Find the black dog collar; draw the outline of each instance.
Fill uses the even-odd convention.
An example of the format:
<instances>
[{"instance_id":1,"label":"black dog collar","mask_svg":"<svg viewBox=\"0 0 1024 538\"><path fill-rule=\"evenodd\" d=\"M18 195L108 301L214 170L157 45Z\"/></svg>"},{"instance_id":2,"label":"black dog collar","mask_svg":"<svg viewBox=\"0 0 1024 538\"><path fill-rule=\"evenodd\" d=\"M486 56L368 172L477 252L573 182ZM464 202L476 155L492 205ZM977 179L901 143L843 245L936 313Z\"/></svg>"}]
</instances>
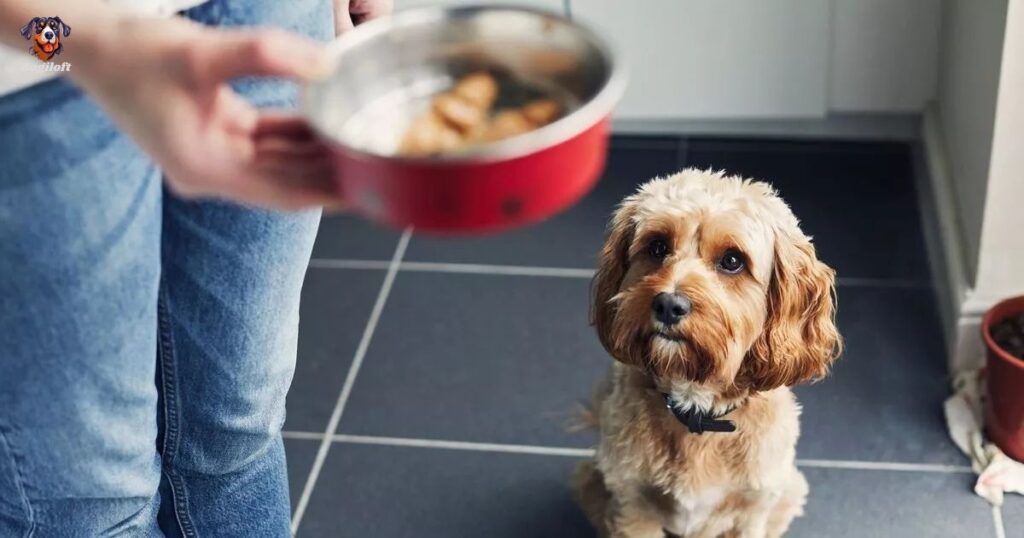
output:
<instances>
[{"instance_id":1,"label":"black dog collar","mask_svg":"<svg viewBox=\"0 0 1024 538\"><path fill-rule=\"evenodd\" d=\"M678 402L668 394L663 394L666 406L680 423L686 426L691 433L701 434L705 432L733 432L737 429L735 422L731 420L723 420L719 418L735 411L736 405L730 405L724 412L716 414L710 414L693 407L686 410L681 410Z\"/></svg>"}]
</instances>

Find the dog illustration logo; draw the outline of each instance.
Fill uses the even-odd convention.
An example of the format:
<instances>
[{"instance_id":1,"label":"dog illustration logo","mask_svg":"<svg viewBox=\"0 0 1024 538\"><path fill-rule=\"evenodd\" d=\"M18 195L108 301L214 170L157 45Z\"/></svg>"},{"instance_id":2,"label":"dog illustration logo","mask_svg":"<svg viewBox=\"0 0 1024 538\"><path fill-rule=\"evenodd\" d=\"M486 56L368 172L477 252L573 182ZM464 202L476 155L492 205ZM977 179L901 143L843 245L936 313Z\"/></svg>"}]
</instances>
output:
<instances>
[{"instance_id":1,"label":"dog illustration logo","mask_svg":"<svg viewBox=\"0 0 1024 538\"><path fill-rule=\"evenodd\" d=\"M29 52L45 62L50 60L56 55L63 51L62 37L68 37L72 29L58 17L35 17L21 28L21 34L27 40L32 40L32 47L30 47Z\"/></svg>"}]
</instances>

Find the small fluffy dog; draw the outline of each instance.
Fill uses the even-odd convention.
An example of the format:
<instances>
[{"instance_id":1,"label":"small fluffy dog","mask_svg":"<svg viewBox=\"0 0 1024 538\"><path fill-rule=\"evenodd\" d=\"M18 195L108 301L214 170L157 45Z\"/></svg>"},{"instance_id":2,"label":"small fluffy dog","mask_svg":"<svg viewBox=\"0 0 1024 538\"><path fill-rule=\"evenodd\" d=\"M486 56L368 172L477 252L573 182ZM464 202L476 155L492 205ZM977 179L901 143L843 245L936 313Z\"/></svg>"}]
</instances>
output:
<instances>
[{"instance_id":1,"label":"small fluffy dog","mask_svg":"<svg viewBox=\"0 0 1024 538\"><path fill-rule=\"evenodd\" d=\"M787 205L768 184L690 168L671 177L652 180L624 200L612 220L593 284L592 321L603 345L615 360L606 381L596 388L591 417L601 436L594 459L579 464L572 481L577 500L603 537L660 538L667 534L684 537L775 537L784 534L793 518L801 514L808 490L807 482L794 463L800 408L789 386L822 378L842 348L834 320L834 271L816 258L815 249Z\"/></svg>"}]
</instances>

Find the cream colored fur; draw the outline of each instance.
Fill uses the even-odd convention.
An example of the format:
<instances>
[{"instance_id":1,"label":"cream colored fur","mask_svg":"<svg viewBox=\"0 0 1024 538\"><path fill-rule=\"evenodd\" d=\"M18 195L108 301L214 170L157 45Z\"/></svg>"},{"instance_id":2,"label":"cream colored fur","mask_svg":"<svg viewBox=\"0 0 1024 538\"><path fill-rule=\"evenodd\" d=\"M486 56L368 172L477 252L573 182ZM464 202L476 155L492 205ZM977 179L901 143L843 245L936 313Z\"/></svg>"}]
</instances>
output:
<instances>
[{"instance_id":1,"label":"cream colored fur","mask_svg":"<svg viewBox=\"0 0 1024 538\"><path fill-rule=\"evenodd\" d=\"M592 316L602 342L614 359L606 381L595 390L591 418L601 434L595 457L578 465L572 487L583 510L602 536L625 538L660 538L666 534L690 538L743 537L756 538L781 536L804 507L809 485L794 464L800 408L788 386L821 378L842 348L834 323L834 272L816 259L813 247L788 207L767 184L707 171L686 170L674 176L649 182L625 200L613 219L595 279ZM666 407L662 394L669 393L685 408L722 411L737 406L726 418L736 421L737 432L693 434ZM663 292L687 294L694 310L671 328L651 317L651 298ZM741 274L728 274L717 264L727 252L740 252L746 264ZM671 252L663 259L653 258L647 248L654 239L668 242ZM668 330L681 341L657 336Z\"/></svg>"}]
</instances>

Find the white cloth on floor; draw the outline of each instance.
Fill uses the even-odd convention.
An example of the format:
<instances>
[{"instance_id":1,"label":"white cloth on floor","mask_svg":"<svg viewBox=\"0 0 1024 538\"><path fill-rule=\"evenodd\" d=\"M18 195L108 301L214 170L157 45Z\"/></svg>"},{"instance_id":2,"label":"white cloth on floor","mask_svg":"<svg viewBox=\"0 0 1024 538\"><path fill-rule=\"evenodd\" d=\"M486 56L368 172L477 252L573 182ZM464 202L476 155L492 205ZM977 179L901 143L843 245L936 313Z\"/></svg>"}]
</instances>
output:
<instances>
[{"instance_id":1,"label":"white cloth on floor","mask_svg":"<svg viewBox=\"0 0 1024 538\"><path fill-rule=\"evenodd\" d=\"M978 369L961 372L955 375L953 383L954 394L945 401L944 408L949 435L962 452L971 459L973 469L979 476L974 488L974 492L996 506L1002 506L1004 492L1024 494L1024 463L1018 462L1007 456L996 446L984 438L983 411L986 396L984 369Z\"/></svg>"}]
</instances>

